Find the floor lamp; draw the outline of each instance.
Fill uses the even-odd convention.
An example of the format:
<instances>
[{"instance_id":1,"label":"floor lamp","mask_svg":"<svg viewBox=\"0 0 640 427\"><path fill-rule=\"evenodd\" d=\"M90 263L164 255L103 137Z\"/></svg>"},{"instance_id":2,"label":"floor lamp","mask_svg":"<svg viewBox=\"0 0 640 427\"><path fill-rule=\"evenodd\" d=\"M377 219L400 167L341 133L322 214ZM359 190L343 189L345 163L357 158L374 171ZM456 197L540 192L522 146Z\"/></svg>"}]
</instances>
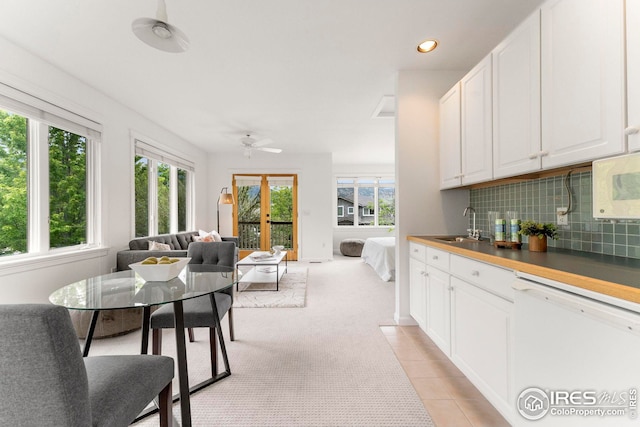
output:
<instances>
[{"instance_id":1,"label":"floor lamp","mask_svg":"<svg viewBox=\"0 0 640 427\"><path fill-rule=\"evenodd\" d=\"M218 198L217 205L217 223L218 233L220 233L220 204L230 205L234 205L234 201L233 194L227 192L228 187L223 187Z\"/></svg>"}]
</instances>

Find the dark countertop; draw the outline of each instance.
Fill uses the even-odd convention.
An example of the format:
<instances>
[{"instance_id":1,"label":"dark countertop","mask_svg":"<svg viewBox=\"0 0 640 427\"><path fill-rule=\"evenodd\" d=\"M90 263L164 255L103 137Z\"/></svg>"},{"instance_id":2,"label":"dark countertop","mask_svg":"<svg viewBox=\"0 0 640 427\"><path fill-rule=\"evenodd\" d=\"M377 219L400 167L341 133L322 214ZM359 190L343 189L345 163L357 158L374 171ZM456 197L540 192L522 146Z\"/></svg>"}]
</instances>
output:
<instances>
[{"instance_id":1,"label":"dark countertop","mask_svg":"<svg viewBox=\"0 0 640 427\"><path fill-rule=\"evenodd\" d=\"M640 304L640 260L585 252L551 248L546 252L530 252L524 247L520 250L496 248L488 242L446 242L435 238L439 236L409 236L408 240L471 258L491 263L514 270L565 283L578 287Z\"/></svg>"}]
</instances>

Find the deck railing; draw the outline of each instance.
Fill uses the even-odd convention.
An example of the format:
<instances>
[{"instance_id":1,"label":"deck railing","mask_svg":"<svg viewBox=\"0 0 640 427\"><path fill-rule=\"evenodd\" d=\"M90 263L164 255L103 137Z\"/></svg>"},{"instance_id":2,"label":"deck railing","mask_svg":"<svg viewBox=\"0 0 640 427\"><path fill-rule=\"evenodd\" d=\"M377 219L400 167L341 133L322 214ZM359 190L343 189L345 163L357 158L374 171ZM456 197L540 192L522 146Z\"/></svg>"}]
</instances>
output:
<instances>
[{"instance_id":1,"label":"deck railing","mask_svg":"<svg viewBox=\"0 0 640 427\"><path fill-rule=\"evenodd\" d=\"M261 229L260 222L239 222L238 226L239 248L245 250L260 250L260 235ZM270 222L271 228L271 246L281 245L285 247L285 249L292 249L293 222L275 221Z\"/></svg>"}]
</instances>

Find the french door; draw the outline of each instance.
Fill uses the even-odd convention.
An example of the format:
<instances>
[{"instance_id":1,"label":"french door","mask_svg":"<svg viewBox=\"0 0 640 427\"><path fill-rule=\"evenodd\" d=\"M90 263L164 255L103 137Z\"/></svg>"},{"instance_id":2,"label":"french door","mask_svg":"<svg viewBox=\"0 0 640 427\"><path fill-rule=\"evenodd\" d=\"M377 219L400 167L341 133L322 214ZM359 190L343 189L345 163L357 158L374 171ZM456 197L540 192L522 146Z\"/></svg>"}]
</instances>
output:
<instances>
[{"instance_id":1,"label":"french door","mask_svg":"<svg viewBox=\"0 0 640 427\"><path fill-rule=\"evenodd\" d=\"M233 207L233 235L239 238L240 257L242 258L254 251L266 251L274 246L281 245L288 251L288 260L297 260L298 251L297 242L297 174L233 174L233 190L234 198L237 202Z\"/></svg>"}]
</instances>

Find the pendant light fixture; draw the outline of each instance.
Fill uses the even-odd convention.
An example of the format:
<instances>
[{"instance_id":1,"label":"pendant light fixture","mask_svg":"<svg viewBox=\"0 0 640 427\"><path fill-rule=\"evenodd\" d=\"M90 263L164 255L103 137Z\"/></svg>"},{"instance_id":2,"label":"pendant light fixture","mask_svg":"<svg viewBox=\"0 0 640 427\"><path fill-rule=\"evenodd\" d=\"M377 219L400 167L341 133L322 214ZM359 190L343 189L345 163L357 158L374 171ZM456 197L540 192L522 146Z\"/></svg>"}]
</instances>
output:
<instances>
[{"instance_id":1,"label":"pendant light fixture","mask_svg":"<svg viewBox=\"0 0 640 427\"><path fill-rule=\"evenodd\" d=\"M178 28L168 23L165 0L158 0L158 6L156 15L156 19L150 18L139 18L132 22L132 29L135 35L143 42L157 49L167 52L177 53L186 51L189 46L189 41L186 35Z\"/></svg>"}]
</instances>

